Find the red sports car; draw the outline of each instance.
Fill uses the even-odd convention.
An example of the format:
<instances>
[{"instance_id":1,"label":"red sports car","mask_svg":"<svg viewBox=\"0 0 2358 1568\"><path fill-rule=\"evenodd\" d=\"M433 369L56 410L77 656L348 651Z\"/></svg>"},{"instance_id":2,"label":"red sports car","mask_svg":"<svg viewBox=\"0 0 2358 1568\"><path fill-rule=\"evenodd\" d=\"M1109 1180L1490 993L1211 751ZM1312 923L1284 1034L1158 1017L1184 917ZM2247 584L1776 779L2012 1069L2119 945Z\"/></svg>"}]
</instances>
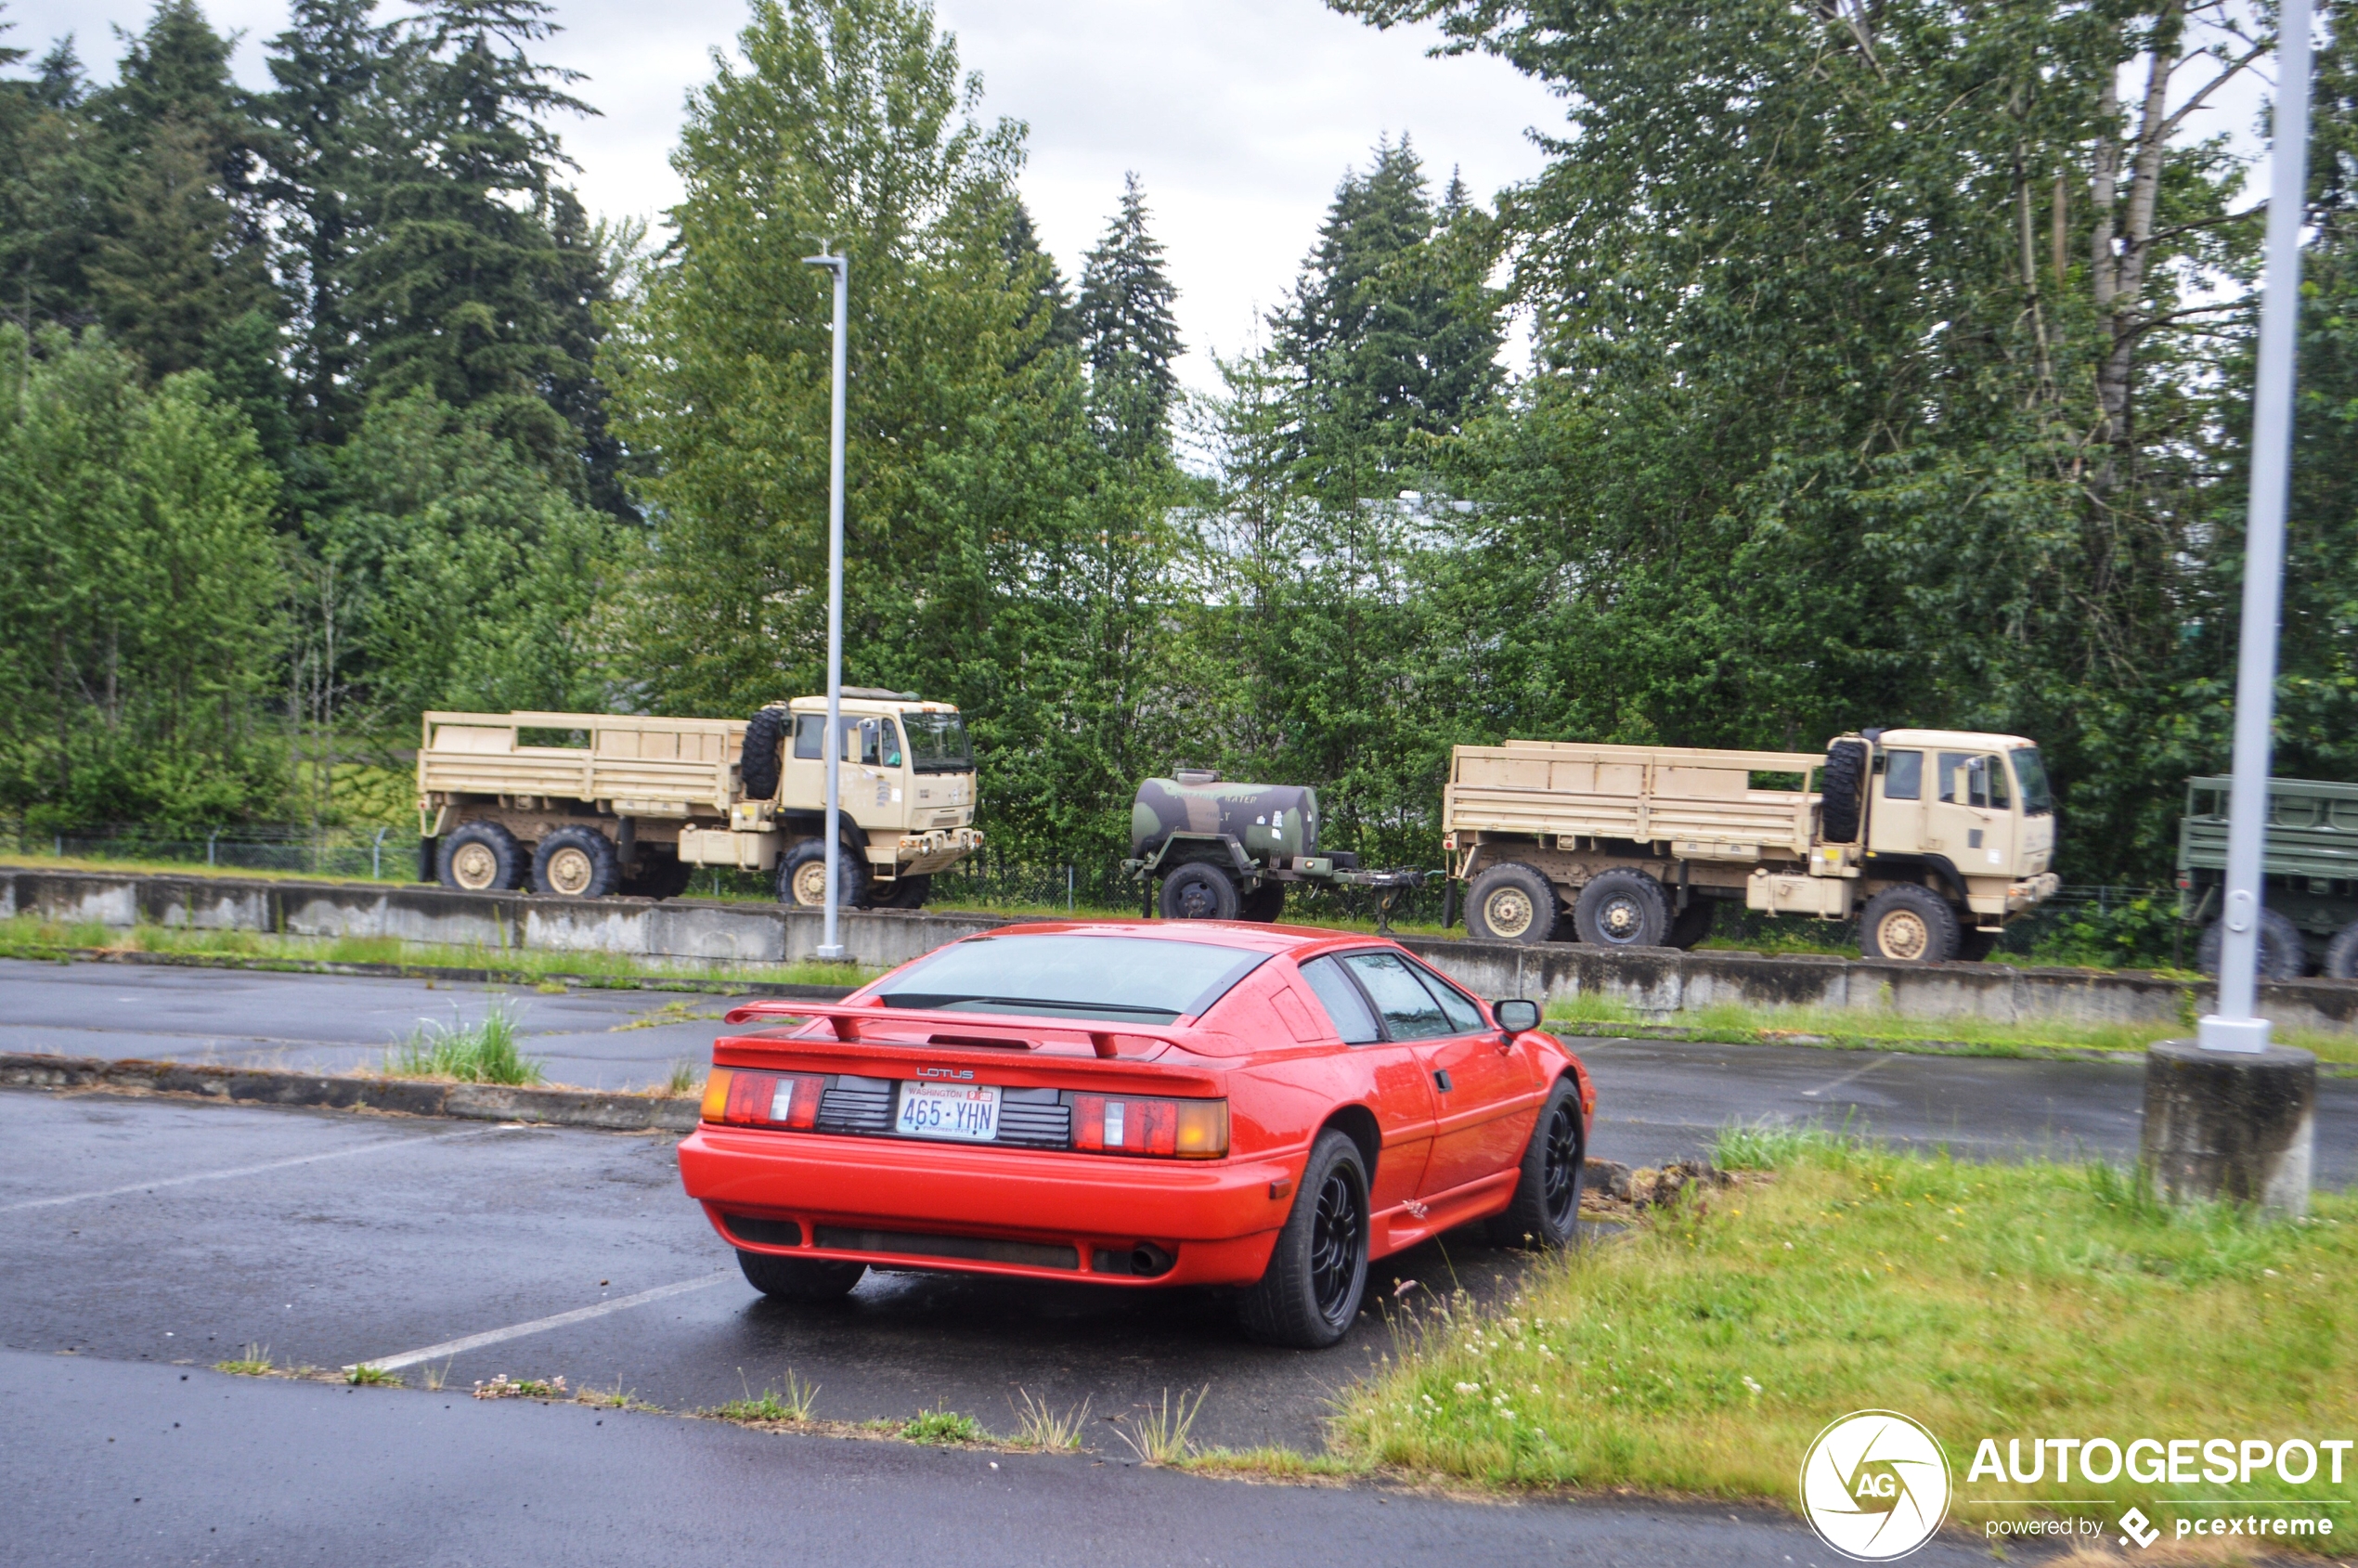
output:
<instances>
[{"instance_id":1,"label":"red sports car","mask_svg":"<svg viewBox=\"0 0 2358 1568\"><path fill-rule=\"evenodd\" d=\"M945 945L830 1004L764 1001L730 1011L731 1024L781 1019L779 1028L719 1038L697 1129L679 1147L681 1177L760 1291L807 1301L846 1294L868 1266L951 1269L1134 1288L1182 1284L1238 1286L1247 1332L1273 1342L1316 1348L1340 1341L1359 1309L1369 1261L1477 1219L1503 1241L1558 1246L1573 1237L1594 1088L1578 1058L1544 1032L1534 1002L1481 1003L1392 942L1362 935L1249 924L1106 922L1020 926Z\"/></svg>"}]
</instances>

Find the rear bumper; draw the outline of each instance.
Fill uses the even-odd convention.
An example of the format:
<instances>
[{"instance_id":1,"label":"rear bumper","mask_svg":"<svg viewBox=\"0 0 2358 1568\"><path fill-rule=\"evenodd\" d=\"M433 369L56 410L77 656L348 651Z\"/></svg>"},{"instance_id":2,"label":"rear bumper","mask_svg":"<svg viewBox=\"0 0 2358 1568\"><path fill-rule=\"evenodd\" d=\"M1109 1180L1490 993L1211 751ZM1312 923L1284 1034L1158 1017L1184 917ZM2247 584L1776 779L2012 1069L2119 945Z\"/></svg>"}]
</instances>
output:
<instances>
[{"instance_id":1,"label":"rear bumper","mask_svg":"<svg viewBox=\"0 0 2358 1568\"><path fill-rule=\"evenodd\" d=\"M679 1160L684 1187L732 1246L782 1255L1122 1285L1246 1284L1259 1278L1290 1207L1293 1169L1284 1160L1162 1161L1055 1151L1008 1151L887 1139L705 1126L680 1144ZM911 1233L1071 1248L1069 1266L816 1243L813 1238L840 1242L846 1231ZM1126 1254L1143 1243L1162 1249L1174 1260L1167 1271L1143 1277L1092 1267L1097 1252ZM723 1217L732 1214L796 1224L799 1245L758 1245L731 1232Z\"/></svg>"}]
</instances>

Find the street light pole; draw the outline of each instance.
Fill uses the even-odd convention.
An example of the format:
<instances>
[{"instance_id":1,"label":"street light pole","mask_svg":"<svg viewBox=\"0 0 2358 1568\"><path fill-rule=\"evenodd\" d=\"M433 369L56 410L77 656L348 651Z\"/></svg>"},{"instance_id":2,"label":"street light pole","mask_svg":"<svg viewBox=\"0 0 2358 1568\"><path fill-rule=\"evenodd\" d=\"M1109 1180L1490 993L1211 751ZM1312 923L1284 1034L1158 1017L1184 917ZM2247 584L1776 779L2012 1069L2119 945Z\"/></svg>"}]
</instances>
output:
<instances>
[{"instance_id":1,"label":"street light pole","mask_svg":"<svg viewBox=\"0 0 2358 1568\"><path fill-rule=\"evenodd\" d=\"M828 240L819 256L805 258L806 264L829 269L833 279L831 460L829 516L829 575L827 628L827 708L823 749L825 784L824 864L825 885L823 939L815 955L824 961L842 961L847 953L839 934L840 844L839 826L839 790L842 741L841 723L842 603L843 599L848 305L848 257L834 252Z\"/></svg>"},{"instance_id":2,"label":"street light pole","mask_svg":"<svg viewBox=\"0 0 2358 1568\"><path fill-rule=\"evenodd\" d=\"M2235 709L2225 898L2217 1010L2197 1022L2197 1041L2207 1050L2259 1054L2269 1046L2269 1021L2255 1016L2257 967L2262 905L2263 852L2289 474L2300 295L2300 232L2305 204L2311 67L2311 0L2284 0L2280 16L2264 281L2256 383Z\"/></svg>"}]
</instances>

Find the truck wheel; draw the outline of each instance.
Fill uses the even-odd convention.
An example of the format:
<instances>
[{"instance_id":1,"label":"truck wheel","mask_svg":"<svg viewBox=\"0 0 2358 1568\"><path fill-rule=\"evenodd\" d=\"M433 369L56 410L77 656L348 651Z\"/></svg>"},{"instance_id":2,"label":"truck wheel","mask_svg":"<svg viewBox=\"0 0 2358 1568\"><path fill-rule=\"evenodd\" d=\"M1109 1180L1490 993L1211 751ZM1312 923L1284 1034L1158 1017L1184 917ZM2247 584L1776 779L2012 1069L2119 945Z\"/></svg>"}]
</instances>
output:
<instances>
[{"instance_id":1,"label":"truck wheel","mask_svg":"<svg viewBox=\"0 0 2358 1568\"><path fill-rule=\"evenodd\" d=\"M1282 883L1271 881L1264 883L1250 894L1242 897L1239 901L1239 917L1245 920L1261 923L1276 923L1282 914L1286 889Z\"/></svg>"},{"instance_id":2,"label":"truck wheel","mask_svg":"<svg viewBox=\"0 0 2358 1568\"><path fill-rule=\"evenodd\" d=\"M1957 956L1962 962L1984 962L1996 950L2001 932L1977 928L1962 930Z\"/></svg>"},{"instance_id":3,"label":"truck wheel","mask_svg":"<svg viewBox=\"0 0 2358 1568\"><path fill-rule=\"evenodd\" d=\"M2324 977L2339 979L2358 979L2358 923L2353 923L2338 933L2328 945L2322 970Z\"/></svg>"},{"instance_id":4,"label":"truck wheel","mask_svg":"<svg viewBox=\"0 0 2358 1568\"><path fill-rule=\"evenodd\" d=\"M745 797L752 800L774 799L782 778L782 747L794 723L790 712L781 705L761 708L749 719L743 737L739 767L741 783Z\"/></svg>"},{"instance_id":5,"label":"truck wheel","mask_svg":"<svg viewBox=\"0 0 2358 1568\"><path fill-rule=\"evenodd\" d=\"M1502 862L1486 868L1475 876L1467 893L1466 918L1469 934L1476 939L1536 946L1553 939L1558 922L1558 901L1554 888L1541 872L1522 862Z\"/></svg>"},{"instance_id":6,"label":"truck wheel","mask_svg":"<svg viewBox=\"0 0 2358 1568\"><path fill-rule=\"evenodd\" d=\"M2306 970L2306 953L2300 928L2281 912L2262 907L2257 968L2259 978L2275 980L2300 978ZM2218 975L2224 933L2223 922L2215 921L2206 928L2197 944L2197 964L2202 972L2214 978ZM2351 936L2347 929L2334 940L2338 945ZM2334 949L2329 946L2326 961L2331 964Z\"/></svg>"},{"instance_id":7,"label":"truck wheel","mask_svg":"<svg viewBox=\"0 0 2358 1568\"><path fill-rule=\"evenodd\" d=\"M440 854L439 881L448 888L470 891L511 891L519 886L526 862L521 846L510 830L494 822L469 822L444 838Z\"/></svg>"},{"instance_id":8,"label":"truck wheel","mask_svg":"<svg viewBox=\"0 0 2358 1568\"><path fill-rule=\"evenodd\" d=\"M1961 929L1957 915L1948 901L1925 887L1902 885L1885 888L1868 901L1860 925L1860 945L1864 957L1915 963L1945 962L1954 958L1959 951Z\"/></svg>"},{"instance_id":9,"label":"truck wheel","mask_svg":"<svg viewBox=\"0 0 2358 1568\"><path fill-rule=\"evenodd\" d=\"M825 901L825 846L823 838L810 838L795 846L780 865L777 887L779 901L813 909L822 908ZM837 903L843 909L865 907L867 884L862 855L847 844L839 848Z\"/></svg>"},{"instance_id":10,"label":"truck wheel","mask_svg":"<svg viewBox=\"0 0 2358 1568\"><path fill-rule=\"evenodd\" d=\"M1717 901L1708 898L1691 894L1687 910L1672 917L1666 939L1667 945L1683 950L1692 949L1710 934L1715 921Z\"/></svg>"},{"instance_id":11,"label":"truck wheel","mask_svg":"<svg viewBox=\"0 0 2358 1568\"><path fill-rule=\"evenodd\" d=\"M608 896L616 890L621 881L617 854L611 840L588 826L569 825L553 830L538 843L530 864L532 890L542 895L582 898Z\"/></svg>"},{"instance_id":12,"label":"truck wheel","mask_svg":"<svg viewBox=\"0 0 2358 1568\"><path fill-rule=\"evenodd\" d=\"M1646 874L1626 867L1617 867L1600 874L1583 888L1574 906L1574 923L1583 941L1608 947L1657 947L1665 945L1671 920L1668 897L1661 883Z\"/></svg>"},{"instance_id":13,"label":"truck wheel","mask_svg":"<svg viewBox=\"0 0 2358 1568\"><path fill-rule=\"evenodd\" d=\"M679 860L674 854L647 852L639 863L640 868L635 875L626 875L619 889L627 895L660 900L675 898L685 892L693 878L694 867Z\"/></svg>"},{"instance_id":14,"label":"truck wheel","mask_svg":"<svg viewBox=\"0 0 2358 1568\"><path fill-rule=\"evenodd\" d=\"M1869 746L1861 741L1838 741L1830 745L1822 773L1820 814L1820 836L1825 843L1846 844L1857 840L1869 768Z\"/></svg>"},{"instance_id":15,"label":"truck wheel","mask_svg":"<svg viewBox=\"0 0 2358 1568\"><path fill-rule=\"evenodd\" d=\"M882 895L875 901L876 907L901 910L917 910L926 902L930 888L930 874L918 874L900 877L884 888Z\"/></svg>"},{"instance_id":16,"label":"truck wheel","mask_svg":"<svg viewBox=\"0 0 2358 1568\"><path fill-rule=\"evenodd\" d=\"M1162 918L1186 920L1234 920L1239 917L1241 899L1232 875L1218 867L1198 862L1182 865L1163 879L1157 902Z\"/></svg>"}]
</instances>

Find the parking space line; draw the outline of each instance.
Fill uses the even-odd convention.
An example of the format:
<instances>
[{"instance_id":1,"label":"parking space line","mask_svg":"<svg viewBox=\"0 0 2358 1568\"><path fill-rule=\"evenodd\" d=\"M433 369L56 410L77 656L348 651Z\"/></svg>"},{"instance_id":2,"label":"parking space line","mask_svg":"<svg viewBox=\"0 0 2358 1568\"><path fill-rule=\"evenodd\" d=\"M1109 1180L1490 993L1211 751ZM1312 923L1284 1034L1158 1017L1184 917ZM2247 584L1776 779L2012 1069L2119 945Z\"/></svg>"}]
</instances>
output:
<instances>
[{"instance_id":1,"label":"parking space line","mask_svg":"<svg viewBox=\"0 0 2358 1568\"><path fill-rule=\"evenodd\" d=\"M1878 1057L1863 1066L1831 1082L1813 1089L1802 1091L1804 1097L1816 1097L1849 1082L1882 1066L1899 1058L1896 1055Z\"/></svg>"},{"instance_id":2,"label":"parking space line","mask_svg":"<svg viewBox=\"0 0 2358 1568\"><path fill-rule=\"evenodd\" d=\"M395 1137L363 1146L246 1166L165 1178L88 1192L0 1204L0 1213L66 1205L209 1181L227 1180L328 1160L381 1152L384 1150L479 1136L506 1129L502 1127L485 1127L420 1137Z\"/></svg>"},{"instance_id":3,"label":"parking space line","mask_svg":"<svg viewBox=\"0 0 2358 1568\"><path fill-rule=\"evenodd\" d=\"M342 1369L349 1373L362 1364L386 1372L510 1341L707 1288L737 1276L739 1271L731 1268L692 1280L679 1282L550 1316L501 1328L489 1330L395 1355L347 1365Z\"/></svg>"}]
</instances>

